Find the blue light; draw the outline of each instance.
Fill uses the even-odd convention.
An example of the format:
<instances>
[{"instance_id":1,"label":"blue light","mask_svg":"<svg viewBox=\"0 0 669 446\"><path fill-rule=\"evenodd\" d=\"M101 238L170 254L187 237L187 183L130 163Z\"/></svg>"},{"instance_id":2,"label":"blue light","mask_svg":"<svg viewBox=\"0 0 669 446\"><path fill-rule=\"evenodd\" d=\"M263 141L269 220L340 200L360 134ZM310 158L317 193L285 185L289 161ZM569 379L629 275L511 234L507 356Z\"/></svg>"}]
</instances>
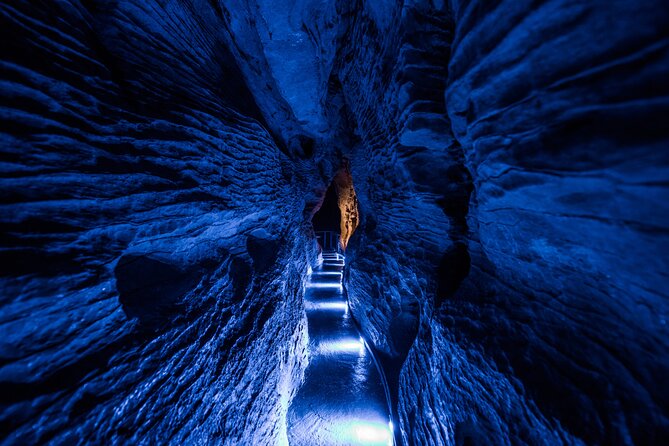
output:
<instances>
[{"instance_id":1,"label":"blue light","mask_svg":"<svg viewBox=\"0 0 669 446\"><path fill-rule=\"evenodd\" d=\"M333 310L348 311L348 304L344 301L321 301L319 302L306 302L305 306L307 310Z\"/></svg>"},{"instance_id":2,"label":"blue light","mask_svg":"<svg viewBox=\"0 0 669 446\"><path fill-rule=\"evenodd\" d=\"M358 339L352 338L333 341L320 341L318 344L318 354L357 353L361 355L365 355L365 344Z\"/></svg>"},{"instance_id":3,"label":"blue light","mask_svg":"<svg viewBox=\"0 0 669 446\"><path fill-rule=\"evenodd\" d=\"M334 283L311 283L307 284L307 288L328 289L342 289L342 285L340 283L336 282Z\"/></svg>"},{"instance_id":4,"label":"blue light","mask_svg":"<svg viewBox=\"0 0 669 446\"><path fill-rule=\"evenodd\" d=\"M313 273L314 276L337 276L341 277L343 273L339 272L333 271L332 272L324 271L321 271Z\"/></svg>"},{"instance_id":5,"label":"blue light","mask_svg":"<svg viewBox=\"0 0 669 446\"><path fill-rule=\"evenodd\" d=\"M387 423L379 420L350 418L342 421L341 429L337 429L343 438L338 439L338 442L356 445L364 445L393 446L393 437L392 430Z\"/></svg>"},{"instance_id":6,"label":"blue light","mask_svg":"<svg viewBox=\"0 0 669 446\"><path fill-rule=\"evenodd\" d=\"M354 424L355 439L362 444L377 444L392 445L392 436L388 426L380 423L359 422Z\"/></svg>"}]
</instances>

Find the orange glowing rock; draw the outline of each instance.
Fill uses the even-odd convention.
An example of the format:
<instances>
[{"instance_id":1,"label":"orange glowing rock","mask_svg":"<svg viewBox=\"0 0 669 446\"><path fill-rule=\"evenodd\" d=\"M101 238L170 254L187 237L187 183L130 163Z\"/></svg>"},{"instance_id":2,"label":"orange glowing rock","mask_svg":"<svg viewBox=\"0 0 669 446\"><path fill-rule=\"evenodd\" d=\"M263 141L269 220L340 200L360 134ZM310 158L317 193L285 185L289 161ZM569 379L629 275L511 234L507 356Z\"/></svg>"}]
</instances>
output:
<instances>
[{"instance_id":1,"label":"orange glowing rock","mask_svg":"<svg viewBox=\"0 0 669 446\"><path fill-rule=\"evenodd\" d=\"M352 178L349 167L348 160L344 159L340 169L333 180L335 184L338 198L338 204L341 215L340 227L341 235L341 246L345 250L349 240L359 223L358 204Z\"/></svg>"}]
</instances>

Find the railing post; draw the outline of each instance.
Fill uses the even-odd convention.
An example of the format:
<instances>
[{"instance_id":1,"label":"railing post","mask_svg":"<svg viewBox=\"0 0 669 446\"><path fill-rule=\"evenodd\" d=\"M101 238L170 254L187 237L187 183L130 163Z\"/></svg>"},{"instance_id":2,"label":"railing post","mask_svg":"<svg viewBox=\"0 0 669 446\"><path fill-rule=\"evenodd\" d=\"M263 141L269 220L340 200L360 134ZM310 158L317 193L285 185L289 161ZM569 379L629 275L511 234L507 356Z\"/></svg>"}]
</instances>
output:
<instances>
[{"instance_id":1,"label":"railing post","mask_svg":"<svg viewBox=\"0 0 669 446\"><path fill-rule=\"evenodd\" d=\"M323 251L333 251L337 253L342 254L343 252L343 248L341 244L341 235L333 231L315 231L315 236Z\"/></svg>"}]
</instances>

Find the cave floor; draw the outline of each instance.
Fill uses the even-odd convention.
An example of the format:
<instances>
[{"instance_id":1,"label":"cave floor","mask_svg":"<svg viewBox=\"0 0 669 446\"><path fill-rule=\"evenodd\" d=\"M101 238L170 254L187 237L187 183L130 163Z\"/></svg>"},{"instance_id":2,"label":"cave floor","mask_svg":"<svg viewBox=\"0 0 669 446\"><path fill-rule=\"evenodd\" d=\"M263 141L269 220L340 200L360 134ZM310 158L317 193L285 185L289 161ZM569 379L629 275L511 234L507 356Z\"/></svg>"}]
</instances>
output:
<instances>
[{"instance_id":1,"label":"cave floor","mask_svg":"<svg viewBox=\"0 0 669 446\"><path fill-rule=\"evenodd\" d=\"M379 371L373 358L351 317L346 298L341 285L344 257L337 254L324 254L324 264L312 273L305 297L308 326L310 363L306 370L304 383L293 400L288 411L288 439L291 446L336 445L393 445L388 402Z\"/></svg>"}]
</instances>

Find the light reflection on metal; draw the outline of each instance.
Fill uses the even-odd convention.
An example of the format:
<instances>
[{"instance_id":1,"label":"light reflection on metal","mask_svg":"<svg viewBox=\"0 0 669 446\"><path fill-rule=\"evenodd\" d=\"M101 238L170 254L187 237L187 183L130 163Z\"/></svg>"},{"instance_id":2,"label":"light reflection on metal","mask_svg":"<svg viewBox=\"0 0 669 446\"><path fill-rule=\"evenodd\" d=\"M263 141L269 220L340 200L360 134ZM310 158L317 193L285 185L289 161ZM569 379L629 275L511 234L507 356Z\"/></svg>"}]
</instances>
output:
<instances>
[{"instance_id":1,"label":"light reflection on metal","mask_svg":"<svg viewBox=\"0 0 669 446\"><path fill-rule=\"evenodd\" d=\"M344 260L342 259L324 259L324 263L327 263L327 265L332 266L344 266Z\"/></svg>"}]
</instances>

